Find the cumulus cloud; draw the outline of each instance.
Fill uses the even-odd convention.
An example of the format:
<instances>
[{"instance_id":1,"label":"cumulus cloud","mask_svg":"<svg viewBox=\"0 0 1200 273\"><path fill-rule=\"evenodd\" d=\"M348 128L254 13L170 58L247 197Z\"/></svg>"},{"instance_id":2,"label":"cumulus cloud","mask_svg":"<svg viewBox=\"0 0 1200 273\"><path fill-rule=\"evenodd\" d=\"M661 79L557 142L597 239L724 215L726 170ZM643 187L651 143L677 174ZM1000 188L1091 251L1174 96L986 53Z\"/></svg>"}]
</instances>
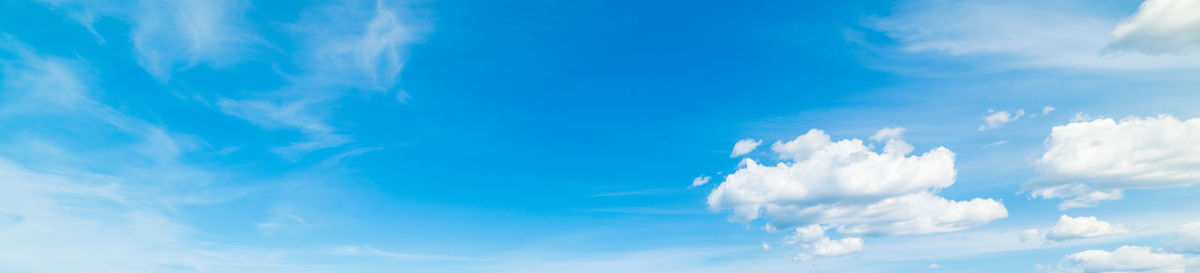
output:
<instances>
[{"instance_id":1,"label":"cumulus cloud","mask_svg":"<svg viewBox=\"0 0 1200 273\"><path fill-rule=\"evenodd\" d=\"M754 139L746 138L736 142L730 155L731 158L744 155L749 153L756 149L762 142Z\"/></svg>"},{"instance_id":2,"label":"cumulus cloud","mask_svg":"<svg viewBox=\"0 0 1200 273\"><path fill-rule=\"evenodd\" d=\"M1126 229L1108 222L1099 220L1095 216L1082 217L1071 217L1066 215L1062 215L1056 225L1046 232L1046 239L1057 241L1097 237L1112 235L1126 232Z\"/></svg>"},{"instance_id":3,"label":"cumulus cloud","mask_svg":"<svg viewBox=\"0 0 1200 273\"><path fill-rule=\"evenodd\" d=\"M989 115L984 117L985 124L980 126L977 130L983 131L998 128L1003 125L1017 120L1024 116L1026 112L1022 109L1019 109L1013 112L1003 111L998 111L991 109L988 110Z\"/></svg>"},{"instance_id":4,"label":"cumulus cloud","mask_svg":"<svg viewBox=\"0 0 1200 273\"><path fill-rule=\"evenodd\" d=\"M1108 47L1115 50L1131 51L1149 54L1181 54L1193 51L1200 45L1200 17L1195 16L1200 13L1200 2L1189 0L1145 0L1135 14L1118 24L1112 32L1112 40Z\"/></svg>"},{"instance_id":5,"label":"cumulus cloud","mask_svg":"<svg viewBox=\"0 0 1200 273\"><path fill-rule=\"evenodd\" d=\"M856 138L834 142L824 131L814 129L790 141L773 143L772 149L781 161L773 165L763 165L752 159L744 159L739 170L726 176L723 182L710 193L707 203L712 210L732 209L732 220L744 222L762 218L779 226L803 226L819 224L845 234L924 234L953 231L978 226L1007 216L1007 209L997 200L979 198L963 201L948 200L936 195L935 191L951 186L955 181L954 154L942 146L918 155L909 155L914 147L899 139L888 139L880 153Z\"/></svg>"},{"instance_id":6,"label":"cumulus cloud","mask_svg":"<svg viewBox=\"0 0 1200 273\"><path fill-rule=\"evenodd\" d=\"M1186 260L1183 255L1155 250L1149 247L1131 246L1123 246L1111 252L1102 250L1088 250L1068 255L1062 259L1059 265L1058 272L1083 273L1131 273L1135 272L1152 273L1181 273L1186 272Z\"/></svg>"},{"instance_id":7,"label":"cumulus cloud","mask_svg":"<svg viewBox=\"0 0 1200 273\"><path fill-rule=\"evenodd\" d=\"M1041 175L1023 187L1034 197L1053 199L1068 199L1060 205L1061 209L1093 206L1099 201L1122 199L1124 189L1139 189L1187 186L1200 181L1200 146L1200 123L1200 119L1180 120L1168 115L1149 117L1129 117L1119 121L1107 118L1076 122L1054 127L1046 142L1047 150L1034 164Z\"/></svg>"},{"instance_id":8,"label":"cumulus cloud","mask_svg":"<svg viewBox=\"0 0 1200 273\"><path fill-rule=\"evenodd\" d=\"M861 238L853 237L842 238L837 240L831 239L825 235L827 228L817 224L795 228L794 233L784 238L785 244L798 246L800 252L795 257L795 259L802 260L807 260L819 257L828 257L839 256L861 251L863 247L863 241Z\"/></svg>"}]
</instances>

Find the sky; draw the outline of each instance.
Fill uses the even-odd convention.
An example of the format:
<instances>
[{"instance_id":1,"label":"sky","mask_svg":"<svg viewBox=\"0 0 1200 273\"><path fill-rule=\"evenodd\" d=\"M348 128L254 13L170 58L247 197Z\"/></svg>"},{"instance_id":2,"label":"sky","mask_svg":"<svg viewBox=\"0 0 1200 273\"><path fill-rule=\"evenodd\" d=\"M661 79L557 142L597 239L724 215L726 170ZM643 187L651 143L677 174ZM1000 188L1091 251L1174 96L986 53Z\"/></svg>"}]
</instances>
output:
<instances>
[{"instance_id":1,"label":"sky","mask_svg":"<svg viewBox=\"0 0 1200 273\"><path fill-rule=\"evenodd\" d=\"M1200 0L1041 1L476 1L0 0L0 273L108 272L964 272L1200 272L1200 79Z\"/></svg>"}]
</instances>

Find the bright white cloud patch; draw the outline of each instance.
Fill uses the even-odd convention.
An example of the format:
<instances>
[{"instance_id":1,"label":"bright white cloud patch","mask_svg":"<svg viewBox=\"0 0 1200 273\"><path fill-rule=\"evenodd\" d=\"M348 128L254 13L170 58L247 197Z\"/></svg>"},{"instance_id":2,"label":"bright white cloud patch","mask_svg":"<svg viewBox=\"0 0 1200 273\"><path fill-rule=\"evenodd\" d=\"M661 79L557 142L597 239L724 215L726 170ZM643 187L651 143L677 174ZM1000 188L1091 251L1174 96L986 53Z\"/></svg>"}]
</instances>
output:
<instances>
[{"instance_id":1,"label":"bright white cloud patch","mask_svg":"<svg viewBox=\"0 0 1200 273\"><path fill-rule=\"evenodd\" d=\"M922 234L953 231L981 225L1007 216L1007 210L1000 202L990 199L977 199L953 202L933 193L955 183L954 154L946 148L938 147L919 155L908 155L915 148L900 139L889 139L880 153L856 138L834 142L822 131L813 129L789 142L776 142L771 148L782 161L773 165L763 165L752 159L744 159L740 169L730 175L708 196L708 205L712 210L733 209L732 219L743 222L762 218L782 226L822 224L844 234Z\"/></svg>"},{"instance_id":2,"label":"bright white cloud patch","mask_svg":"<svg viewBox=\"0 0 1200 273\"><path fill-rule=\"evenodd\" d=\"M736 142L730 155L731 158L747 154L754 150L762 143L761 140L757 140L748 138L747 139L743 139Z\"/></svg>"},{"instance_id":3,"label":"bright white cloud patch","mask_svg":"<svg viewBox=\"0 0 1200 273\"><path fill-rule=\"evenodd\" d=\"M998 128L1003 125L1017 120L1024 116L1026 112L1022 109L1019 109L1013 112L1003 111L997 111L990 109L988 109L989 114L982 119L986 122L977 129L981 131Z\"/></svg>"},{"instance_id":4,"label":"bright white cloud patch","mask_svg":"<svg viewBox=\"0 0 1200 273\"><path fill-rule=\"evenodd\" d=\"M1089 250L1071 254L1063 258L1059 266L1060 272L1099 273L1131 273L1135 272L1154 273L1184 273L1186 266L1186 260L1183 255L1155 250L1148 247L1132 246L1123 246L1111 252L1100 250Z\"/></svg>"},{"instance_id":5,"label":"bright white cloud patch","mask_svg":"<svg viewBox=\"0 0 1200 273\"><path fill-rule=\"evenodd\" d=\"M1147 0L1141 5L1136 13L1119 24L1112 32L1112 41L1110 45L1111 49L1134 51L1149 54L1180 54L1192 51L1200 46L1200 15L1200 1L1188 0Z\"/></svg>"},{"instance_id":6,"label":"bright white cloud patch","mask_svg":"<svg viewBox=\"0 0 1200 273\"><path fill-rule=\"evenodd\" d=\"M1123 233L1127 231L1123 228L1108 222L1099 220L1095 217L1071 217L1066 215L1062 215L1056 225L1046 232L1046 239L1057 241L1097 237Z\"/></svg>"},{"instance_id":7,"label":"bright white cloud patch","mask_svg":"<svg viewBox=\"0 0 1200 273\"><path fill-rule=\"evenodd\" d=\"M801 250L794 259L803 260L807 260L819 257L828 257L839 256L861 251L863 247L863 239L855 237L849 237L835 240L830 238L825 235L827 228L817 224L796 228L794 233L784 238L785 244L796 245Z\"/></svg>"},{"instance_id":8,"label":"bright white cloud patch","mask_svg":"<svg viewBox=\"0 0 1200 273\"><path fill-rule=\"evenodd\" d=\"M1056 108L1048 105L1042 108L1041 114L1044 115L1048 114L1056 110Z\"/></svg>"},{"instance_id":9,"label":"bright white cloud patch","mask_svg":"<svg viewBox=\"0 0 1200 273\"><path fill-rule=\"evenodd\" d=\"M1107 118L1075 122L1053 128L1050 136L1045 142L1048 149L1035 164L1041 176L1024 186L1035 197L1061 199L1068 199L1059 208L1065 208L1094 206L1099 201L1120 199L1123 195L1122 190L1132 188L1159 188L1185 186L1200 182L1200 139L1200 119L1180 120L1166 114L1153 117L1129 117L1118 121Z\"/></svg>"}]
</instances>

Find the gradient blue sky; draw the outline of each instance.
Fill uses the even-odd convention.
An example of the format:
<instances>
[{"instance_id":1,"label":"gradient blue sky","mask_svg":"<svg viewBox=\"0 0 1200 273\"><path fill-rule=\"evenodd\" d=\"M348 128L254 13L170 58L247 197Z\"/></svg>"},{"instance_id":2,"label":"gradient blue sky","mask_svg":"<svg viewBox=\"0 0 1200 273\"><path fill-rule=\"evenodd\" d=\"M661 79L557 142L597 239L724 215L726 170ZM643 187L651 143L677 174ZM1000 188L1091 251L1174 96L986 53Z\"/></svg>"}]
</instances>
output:
<instances>
[{"instance_id":1,"label":"gradient blue sky","mask_svg":"<svg viewBox=\"0 0 1200 273\"><path fill-rule=\"evenodd\" d=\"M829 1L346 1L15 1L0 1L0 272L1023 272L1200 272L1200 223L1200 171L1200 27L1200 2L1187 0L1107 1ZM833 141L858 139L866 150L831 159L836 149L793 155L771 147L819 133ZM734 176L810 164L825 166L782 178ZM861 180L819 174L835 172L869 154L882 162L850 172ZM959 205L892 206L888 201L916 194ZM949 165L907 163L941 147L953 154ZM786 216L803 208L858 216ZM731 154L740 139L762 143L744 154ZM949 180L909 175L913 168L950 175ZM826 187L839 188L817 197L795 194L796 187L818 192ZM912 144L912 154L889 154L893 143ZM820 239L802 239L806 226L826 230ZM766 208L747 220L740 204ZM749 193L750 199L714 199L730 192ZM958 207L972 199L1001 207ZM883 128L903 128L901 135L876 135ZM947 228L911 227L912 221ZM854 181L881 182L872 188Z\"/></svg>"}]
</instances>

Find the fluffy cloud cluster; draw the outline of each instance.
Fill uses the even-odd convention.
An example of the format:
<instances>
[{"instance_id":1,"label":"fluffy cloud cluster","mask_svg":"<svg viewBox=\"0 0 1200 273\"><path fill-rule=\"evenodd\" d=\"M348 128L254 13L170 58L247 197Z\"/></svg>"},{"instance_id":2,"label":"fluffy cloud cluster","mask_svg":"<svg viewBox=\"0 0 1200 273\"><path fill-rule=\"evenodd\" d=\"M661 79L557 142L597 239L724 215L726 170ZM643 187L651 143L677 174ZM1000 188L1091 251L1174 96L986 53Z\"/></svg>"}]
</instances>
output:
<instances>
[{"instance_id":1,"label":"fluffy cloud cluster","mask_svg":"<svg viewBox=\"0 0 1200 273\"><path fill-rule=\"evenodd\" d=\"M1118 50L1127 50L1150 54L1180 54L1190 52L1200 45L1200 17L1195 16L1200 13L1200 2L1189 0L1146 0L1134 15L1119 24L1112 32L1112 41L1109 47Z\"/></svg>"},{"instance_id":2,"label":"fluffy cloud cluster","mask_svg":"<svg viewBox=\"0 0 1200 273\"><path fill-rule=\"evenodd\" d=\"M1104 221L1098 219L1092 216L1071 217L1066 215L1062 215L1055 226L1051 228L1045 233L1044 238L1053 241L1059 241L1099 237L1124 233L1127 230L1120 226ZM1022 241L1042 239L1041 232L1035 229L1031 229L1022 233Z\"/></svg>"},{"instance_id":3,"label":"fluffy cloud cluster","mask_svg":"<svg viewBox=\"0 0 1200 273\"><path fill-rule=\"evenodd\" d=\"M1007 216L1007 209L997 200L977 198L965 201L948 200L934 193L955 183L954 154L942 146L919 155L909 155L914 147L899 139L902 130L891 128L880 131L875 139L887 142L880 153L859 139L834 141L822 131L813 129L789 142L775 142L771 148L780 162L773 165L763 165L752 159L744 159L739 170L726 176L724 181L708 195L708 206L713 210L732 209L732 220L744 222L762 218L777 226L799 226L820 224L845 234L924 234L953 231L978 226Z\"/></svg>"},{"instance_id":4,"label":"fluffy cloud cluster","mask_svg":"<svg viewBox=\"0 0 1200 273\"><path fill-rule=\"evenodd\" d=\"M818 224L796 228L794 234L787 236L784 240L785 244L796 245L800 247L801 252L794 257L799 260L808 260L817 257L826 257L839 256L861 251L863 246L863 239L855 237L850 237L834 240L827 237L825 233L828 229Z\"/></svg>"},{"instance_id":5,"label":"fluffy cloud cluster","mask_svg":"<svg viewBox=\"0 0 1200 273\"><path fill-rule=\"evenodd\" d=\"M1042 176L1024 186L1033 196L1043 198L1068 199L1059 206L1062 209L1093 206L1099 201L1119 199L1123 197L1122 189L1139 188L1164 188L1190 185L1200 181L1200 137L1200 119L1179 120L1167 114L1153 117L1130 117L1118 121L1107 118L1075 122L1053 128L1050 136L1045 142L1048 149L1035 164Z\"/></svg>"},{"instance_id":6,"label":"fluffy cloud cluster","mask_svg":"<svg viewBox=\"0 0 1200 273\"><path fill-rule=\"evenodd\" d=\"M1148 247L1130 246L1123 246L1111 252L1100 250L1089 250L1071 254L1063 258L1057 270L1061 272L1084 273L1131 273L1135 272L1154 273L1181 273L1186 272L1186 265L1187 261L1183 255L1155 250Z\"/></svg>"}]
</instances>

